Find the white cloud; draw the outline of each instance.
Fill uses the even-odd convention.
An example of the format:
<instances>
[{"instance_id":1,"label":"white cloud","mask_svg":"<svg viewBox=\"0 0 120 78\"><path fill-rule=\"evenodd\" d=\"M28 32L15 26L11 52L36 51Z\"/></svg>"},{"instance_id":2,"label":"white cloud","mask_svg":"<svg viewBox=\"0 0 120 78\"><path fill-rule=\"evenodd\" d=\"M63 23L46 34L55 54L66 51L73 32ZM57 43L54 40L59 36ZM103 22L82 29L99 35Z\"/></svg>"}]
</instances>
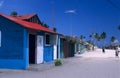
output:
<instances>
[{"instance_id":1,"label":"white cloud","mask_svg":"<svg viewBox=\"0 0 120 78\"><path fill-rule=\"evenodd\" d=\"M3 5L4 1L0 1L0 7Z\"/></svg>"},{"instance_id":2,"label":"white cloud","mask_svg":"<svg viewBox=\"0 0 120 78\"><path fill-rule=\"evenodd\" d=\"M65 13L67 13L76 14L76 10L72 9L70 10L66 10Z\"/></svg>"}]
</instances>

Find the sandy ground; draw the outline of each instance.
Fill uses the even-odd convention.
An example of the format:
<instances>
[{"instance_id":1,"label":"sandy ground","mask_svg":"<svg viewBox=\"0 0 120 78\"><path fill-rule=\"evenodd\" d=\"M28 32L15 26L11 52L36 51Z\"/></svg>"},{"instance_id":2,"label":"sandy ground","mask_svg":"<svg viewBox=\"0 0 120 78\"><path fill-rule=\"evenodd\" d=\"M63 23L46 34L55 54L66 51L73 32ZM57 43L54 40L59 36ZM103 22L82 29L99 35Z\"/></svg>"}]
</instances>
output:
<instances>
[{"instance_id":1,"label":"sandy ground","mask_svg":"<svg viewBox=\"0 0 120 78\"><path fill-rule=\"evenodd\" d=\"M63 59L63 65L61 66L57 66L59 67L52 66L48 69L44 70L40 71L42 70L29 70L24 71L20 70L11 70L5 69L7 70L3 69L5 70L0 69L0 78L120 78L120 58L116 58L114 54L114 50L106 50L105 54L104 52L103 54L99 48L98 50L85 53L81 55L76 55L75 57L71 58ZM39 69L39 65L38 64L38 69Z\"/></svg>"},{"instance_id":2,"label":"sandy ground","mask_svg":"<svg viewBox=\"0 0 120 78\"><path fill-rule=\"evenodd\" d=\"M89 57L95 57L108 58L116 57L115 54L115 50L111 50L105 49L105 53L103 53L101 49L97 49L94 51L87 52L85 53L80 55L76 55L76 56ZM120 52L119 55L120 57Z\"/></svg>"}]
</instances>

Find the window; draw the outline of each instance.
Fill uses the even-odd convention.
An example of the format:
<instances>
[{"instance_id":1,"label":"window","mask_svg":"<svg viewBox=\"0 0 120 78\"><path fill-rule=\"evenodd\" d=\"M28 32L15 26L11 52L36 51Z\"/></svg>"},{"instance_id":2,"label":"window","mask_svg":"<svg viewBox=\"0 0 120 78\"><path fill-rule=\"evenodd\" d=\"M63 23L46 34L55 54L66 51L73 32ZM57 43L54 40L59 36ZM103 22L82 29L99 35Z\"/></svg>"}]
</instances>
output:
<instances>
[{"instance_id":1,"label":"window","mask_svg":"<svg viewBox=\"0 0 120 78\"><path fill-rule=\"evenodd\" d=\"M0 32L0 48L1 46L1 30Z\"/></svg>"},{"instance_id":2,"label":"window","mask_svg":"<svg viewBox=\"0 0 120 78\"><path fill-rule=\"evenodd\" d=\"M45 44L46 42L46 45L50 45L50 35L48 34L45 35L46 40Z\"/></svg>"}]
</instances>

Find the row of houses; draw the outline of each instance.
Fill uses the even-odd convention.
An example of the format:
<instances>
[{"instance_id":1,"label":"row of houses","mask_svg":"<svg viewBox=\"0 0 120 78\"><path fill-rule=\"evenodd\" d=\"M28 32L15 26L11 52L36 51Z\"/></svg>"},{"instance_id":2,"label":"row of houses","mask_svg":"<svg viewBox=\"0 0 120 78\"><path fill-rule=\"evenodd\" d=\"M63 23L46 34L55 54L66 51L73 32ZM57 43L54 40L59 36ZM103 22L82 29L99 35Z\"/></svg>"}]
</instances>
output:
<instances>
[{"instance_id":1,"label":"row of houses","mask_svg":"<svg viewBox=\"0 0 120 78\"><path fill-rule=\"evenodd\" d=\"M72 37L69 38L73 38L72 39L68 40L65 36L47 28L43 26L42 25L40 20L36 14L31 14L16 16L9 16L4 14L0 14L0 68L18 69L26 69L28 68L30 64L38 64L46 62L50 62L58 58L60 58L73 57L75 53L76 52L80 50L81 43L76 38ZM87 49L88 45L84 44L83 47ZM75 42L73 41L76 40Z\"/></svg>"},{"instance_id":2,"label":"row of houses","mask_svg":"<svg viewBox=\"0 0 120 78\"><path fill-rule=\"evenodd\" d=\"M118 47L120 47L120 44L118 43L111 43L113 44L106 45L105 48L108 49L114 49L114 50Z\"/></svg>"}]
</instances>

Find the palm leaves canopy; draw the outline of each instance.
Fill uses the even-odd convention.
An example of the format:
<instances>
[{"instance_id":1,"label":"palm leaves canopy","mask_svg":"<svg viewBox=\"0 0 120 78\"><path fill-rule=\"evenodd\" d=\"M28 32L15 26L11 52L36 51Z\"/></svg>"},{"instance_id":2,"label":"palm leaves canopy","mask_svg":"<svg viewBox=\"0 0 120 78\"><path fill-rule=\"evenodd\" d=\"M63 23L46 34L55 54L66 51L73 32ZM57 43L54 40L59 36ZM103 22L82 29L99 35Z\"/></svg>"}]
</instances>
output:
<instances>
[{"instance_id":1,"label":"palm leaves canopy","mask_svg":"<svg viewBox=\"0 0 120 78\"><path fill-rule=\"evenodd\" d=\"M10 15L13 16L15 16L19 14L15 11L12 11Z\"/></svg>"},{"instance_id":2,"label":"palm leaves canopy","mask_svg":"<svg viewBox=\"0 0 120 78\"><path fill-rule=\"evenodd\" d=\"M111 38L111 42L114 42L116 39L113 35Z\"/></svg>"},{"instance_id":3,"label":"palm leaves canopy","mask_svg":"<svg viewBox=\"0 0 120 78\"><path fill-rule=\"evenodd\" d=\"M106 33L104 32L102 32L101 37L101 39L105 39L106 37Z\"/></svg>"},{"instance_id":4,"label":"palm leaves canopy","mask_svg":"<svg viewBox=\"0 0 120 78\"><path fill-rule=\"evenodd\" d=\"M99 41L100 41L101 37L97 32L95 35L96 40Z\"/></svg>"},{"instance_id":5,"label":"palm leaves canopy","mask_svg":"<svg viewBox=\"0 0 120 78\"><path fill-rule=\"evenodd\" d=\"M80 38L81 40L85 39L85 36L81 35Z\"/></svg>"}]
</instances>

